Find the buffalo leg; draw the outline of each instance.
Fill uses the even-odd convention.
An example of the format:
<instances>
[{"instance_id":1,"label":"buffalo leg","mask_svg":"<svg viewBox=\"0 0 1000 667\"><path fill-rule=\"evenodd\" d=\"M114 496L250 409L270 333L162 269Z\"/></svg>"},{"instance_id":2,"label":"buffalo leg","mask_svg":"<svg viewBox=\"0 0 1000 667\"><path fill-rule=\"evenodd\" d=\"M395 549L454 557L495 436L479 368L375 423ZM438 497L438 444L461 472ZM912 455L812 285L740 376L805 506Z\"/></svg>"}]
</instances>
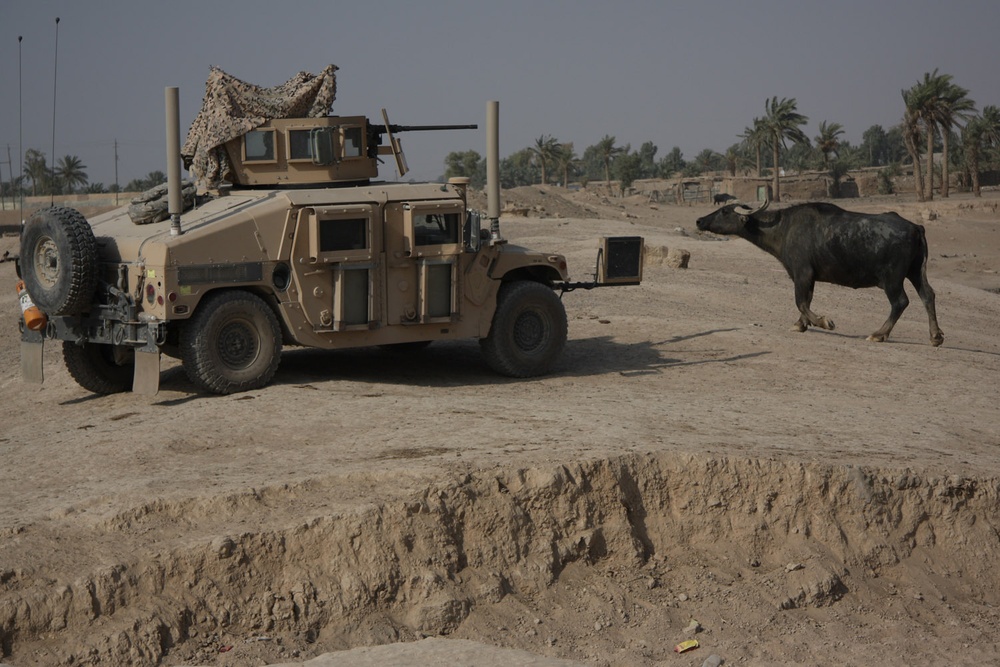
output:
<instances>
[{"instance_id":1,"label":"buffalo leg","mask_svg":"<svg viewBox=\"0 0 1000 667\"><path fill-rule=\"evenodd\" d=\"M809 325L815 326L832 331L835 327L834 322L829 318L815 314L810 308L814 290L814 280L795 280L795 301L801 316L793 326L793 330L801 332L805 331Z\"/></svg>"},{"instance_id":2,"label":"buffalo leg","mask_svg":"<svg viewBox=\"0 0 1000 667\"><path fill-rule=\"evenodd\" d=\"M921 261L919 269L913 269L908 277L910 281L916 289L926 309L928 315L930 335L930 341L933 346L939 346L943 343L944 337L937 321L935 303L935 293L927 281L926 272L926 264Z\"/></svg>"},{"instance_id":3,"label":"buffalo leg","mask_svg":"<svg viewBox=\"0 0 1000 667\"><path fill-rule=\"evenodd\" d=\"M889 317L879 330L868 336L867 340L875 342L885 342L888 338L895 324L908 305L909 301L903 288L901 279L899 282L883 288L891 304L891 308Z\"/></svg>"}]
</instances>

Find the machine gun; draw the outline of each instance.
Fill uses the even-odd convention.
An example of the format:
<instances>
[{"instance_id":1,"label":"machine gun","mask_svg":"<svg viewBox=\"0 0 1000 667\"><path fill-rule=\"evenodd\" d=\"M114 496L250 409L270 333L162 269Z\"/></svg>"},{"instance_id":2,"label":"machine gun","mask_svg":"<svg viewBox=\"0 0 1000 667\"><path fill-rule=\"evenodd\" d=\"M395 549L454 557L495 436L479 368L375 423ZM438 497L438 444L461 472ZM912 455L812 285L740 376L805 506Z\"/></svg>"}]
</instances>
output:
<instances>
[{"instance_id":1,"label":"machine gun","mask_svg":"<svg viewBox=\"0 0 1000 667\"><path fill-rule=\"evenodd\" d=\"M457 130L468 129L478 129L478 124L452 125L403 125L391 124L388 119L386 109L382 108L383 125L368 123L367 128L367 141L369 156L376 159L378 155L391 153L394 157L400 178L409 171L407 163L398 139L393 134L401 132ZM388 139L388 146L382 147L382 138L384 134Z\"/></svg>"}]
</instances>

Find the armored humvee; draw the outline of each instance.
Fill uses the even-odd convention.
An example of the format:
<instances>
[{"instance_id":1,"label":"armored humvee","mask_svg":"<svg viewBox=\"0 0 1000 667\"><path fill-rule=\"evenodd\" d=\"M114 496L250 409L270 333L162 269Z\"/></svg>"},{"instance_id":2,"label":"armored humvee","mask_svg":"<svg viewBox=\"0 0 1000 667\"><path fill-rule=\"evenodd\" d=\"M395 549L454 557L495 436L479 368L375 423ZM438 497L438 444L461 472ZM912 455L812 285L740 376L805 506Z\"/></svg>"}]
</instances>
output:
<instances>
[{"instance_id":1,"label":"armored humvee","mask_svg":"<svg viewBox=\"0 0 1000 667\"><path fill-rule=\"evenodd\" d=\"M37 212L23 226L18 269L32 301L48 318L36 331L21 321L23 377L41 383L43 342L61 340L65 363L72 377L85 389L102 394L129 390L149 394L158 391L161 352L180 358L190 380L203 390L223 394L263 387L275 376L283 345L298 345L330 349L375 346L419 347L434 341L478 338L487 364L502 375L533 377L551 370L567 340L567 317L557 290L641 282L641 237L602 238L597 273L592 282L571 283L564 255L520 248L500 236L496 103L488 104L489 224L467 205L468 179L422 184L377 182L379 155L393 155L401 174L407 170L395 132L421 128L391 125L383 112L383 125L362 116L269 119L218 146L229 180L207 195L191 197L191 210L184 210L180 172L177 88L167 88L168 219L136 225L126 207L87 220L74 209L54 207Z\"/></svg>"}]
</instances>

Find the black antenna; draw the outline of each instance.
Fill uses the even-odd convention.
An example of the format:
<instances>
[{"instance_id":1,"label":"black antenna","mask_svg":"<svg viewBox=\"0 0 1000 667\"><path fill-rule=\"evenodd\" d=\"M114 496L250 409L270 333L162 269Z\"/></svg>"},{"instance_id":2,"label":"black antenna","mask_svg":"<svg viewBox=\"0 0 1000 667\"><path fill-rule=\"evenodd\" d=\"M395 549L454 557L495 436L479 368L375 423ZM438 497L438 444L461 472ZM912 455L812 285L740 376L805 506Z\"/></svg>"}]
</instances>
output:
<instances>
[{"instance_id":1,"label":"black antenna","mask_svg":"<svg viewBox=\"0 0 1000 667\"><path fill-rule=\"evenodd\" d=\"M55 155L55 138L56 116L56 89L57 73L58 51L58 29L60 18L56 17L55 22L56 26L55 33L55 46L54 69L53 92L53 111L52 134L52 154L51 152L53 182L50 187L50 205L54 205L54 197Z\"/></svg>"},{"instance_id":2,"label":"black antenna","mask_svg":"<svg viewBox=\"0 0 1000 667\"><path fill-rule=\"evenodd\" d=\"M19 92L18 96L19 100L19 142L18 146L19 154L19 185L18 189L19 195L19 213L22 225L19 225L19 230L23 229L24 213L23 208L24 204L23 177L24 170L23 165L23 159L24 155L22 141L22 97L21 90L22 86L21 81L21 44L23 37L18 35L18 74Z\"/></svg>"}]
</instances>

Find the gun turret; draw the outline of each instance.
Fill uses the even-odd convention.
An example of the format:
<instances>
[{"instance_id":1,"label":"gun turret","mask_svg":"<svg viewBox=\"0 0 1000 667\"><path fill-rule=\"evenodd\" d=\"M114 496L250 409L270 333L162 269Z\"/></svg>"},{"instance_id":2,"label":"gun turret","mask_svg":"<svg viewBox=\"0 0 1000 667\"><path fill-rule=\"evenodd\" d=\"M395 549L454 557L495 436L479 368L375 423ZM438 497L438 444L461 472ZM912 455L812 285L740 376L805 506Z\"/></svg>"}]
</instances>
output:
<instances>
[{"instance_id":1,"label":"gun turret","mask_svg":"<svg viewBox=\"0 0 1000 667\"><path fill-rule=\"evenodd\" d=\"M383 108L383 124L373 124L365 116L329 116L317 118L292 118L271 120L225 144L231 170L230 177L234 185L241 187L300 186L326 183L355 184L368 182L378 176L379 156L393 154L399 177L409 171L399 143L393 133L402 132L477 129L478 125L398 125L389 123ZM382 136L388 136L388 145L383 145Z\"/></svg>"}]
</instances>

